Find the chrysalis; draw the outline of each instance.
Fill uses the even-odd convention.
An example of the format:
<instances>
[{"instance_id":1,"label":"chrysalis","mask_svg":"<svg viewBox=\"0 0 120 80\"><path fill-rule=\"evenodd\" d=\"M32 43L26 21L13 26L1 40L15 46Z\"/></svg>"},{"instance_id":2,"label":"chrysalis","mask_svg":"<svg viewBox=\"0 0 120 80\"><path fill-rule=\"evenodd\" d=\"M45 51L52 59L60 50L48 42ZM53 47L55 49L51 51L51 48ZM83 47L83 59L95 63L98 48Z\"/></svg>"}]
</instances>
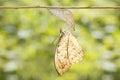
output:
<instances>
[{"instance_id":1,"label":"chrysalis","mask_svg":"<svg viewBox=\"0 0 120 80\"><path fill-rule=\"evenodd\" d=\"M75 30L75 24L72 12L66 9L49 9L50 12L58 17L62 20L64 21L71 27Z\"/></svg>"},{"instance_id":2,"label":"chrysalis","mask_svg":"<svg viewBox=\"0 0 120 80\"><path fill-rule=\"evenodd\" d=\"M59 41L56 48L55 57L55 67L58 73L61 75L69 69L71 65L80 61L83 59L83 53L82 49L79 45L79 44L76 39L70 32L61 30L60 34L61 32L61 35Z\"/></svg>"}]
</instances>

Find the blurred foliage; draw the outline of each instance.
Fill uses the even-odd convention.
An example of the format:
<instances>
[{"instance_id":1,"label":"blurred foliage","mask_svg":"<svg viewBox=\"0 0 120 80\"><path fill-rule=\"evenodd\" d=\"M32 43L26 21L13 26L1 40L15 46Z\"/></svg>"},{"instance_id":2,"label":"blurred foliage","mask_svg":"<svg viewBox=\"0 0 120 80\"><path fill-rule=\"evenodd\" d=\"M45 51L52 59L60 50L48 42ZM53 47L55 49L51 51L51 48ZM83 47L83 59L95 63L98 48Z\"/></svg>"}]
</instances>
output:
<instances>
[{"instance_id":1,"label":"blurred foliage","mask_svg":"<svg viewBox=\"0 0 120 80\"><path fill-rule=\"evenodd\" d=\"M0 12L0 80L99 80L120 80L120 10L115 10L111 9L107 10L96 10L71 10L73 13L75 19L76 25L76 31L72 32L76 37L83 48L85 53L84 60L81 62L72 66L64 75L60 76L57 73L54 67L54 56L56 44L59 37L59 31L61 27L67 27L67 25L62 21L53 15L46 9L1 9ZM120 5L120 1L118 0L18 0L0 0L0 6L4 6L13 5L18 6L23 5L27 6L34 5L58 5L81 6L118 6Z\"/></svg>"}]
</instances>

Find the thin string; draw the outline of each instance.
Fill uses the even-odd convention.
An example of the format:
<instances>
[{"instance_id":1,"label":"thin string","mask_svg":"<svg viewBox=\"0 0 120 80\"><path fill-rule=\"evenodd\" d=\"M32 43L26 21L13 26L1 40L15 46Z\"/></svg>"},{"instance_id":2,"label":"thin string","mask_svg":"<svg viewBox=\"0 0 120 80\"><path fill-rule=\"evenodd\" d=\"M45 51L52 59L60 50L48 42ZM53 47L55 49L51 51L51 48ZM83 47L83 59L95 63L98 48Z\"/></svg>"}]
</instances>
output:
<instances>
[{"instance_id":1,"label":"thin string","mask_svg":"<svg viewBox=\"0 0 120 80\"><path fill-rule=\"evenodd\" d=\"M45 8L58 9L120 9L120 6L0 6L0 9L25 9L38 8Z\"/></svg>"}]
</instances>

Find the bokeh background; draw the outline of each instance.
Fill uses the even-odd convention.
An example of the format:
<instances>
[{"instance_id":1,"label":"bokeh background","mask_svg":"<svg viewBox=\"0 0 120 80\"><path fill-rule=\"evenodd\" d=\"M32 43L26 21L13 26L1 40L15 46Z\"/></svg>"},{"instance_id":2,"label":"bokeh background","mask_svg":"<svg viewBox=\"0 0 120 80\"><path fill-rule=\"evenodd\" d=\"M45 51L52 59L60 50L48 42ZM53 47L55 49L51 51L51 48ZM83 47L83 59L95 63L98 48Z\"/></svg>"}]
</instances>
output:
<instances>
[{"instance_id":1,"label":"bokeh background","mask_svg":"<svg viewBox=\"0 0 120 80\"><path fill-rule=\"evenodd\" d=\"M65 23L55 16L50 13L47 9L0 9L0 80L99 80L120 80L120 9L114 10L116 9L108 9L110 10L104 9L105 10L99 9L89 9L83 10L77 9L71 10L73 14L75 20L76 26L76 31L73 32ZM54 56L56 44L60 35L59 31L60 29L61 28L68 28L73 33L84 50L84 60L79 63L72 66L64 75L60 76L57 73L54 67ZM0 6L9 6L7 5L22 6L48 5L53 6L51 5L64 6L120 6L120 1L118 0L0 0Z\"/></svg>"}]
</instances>

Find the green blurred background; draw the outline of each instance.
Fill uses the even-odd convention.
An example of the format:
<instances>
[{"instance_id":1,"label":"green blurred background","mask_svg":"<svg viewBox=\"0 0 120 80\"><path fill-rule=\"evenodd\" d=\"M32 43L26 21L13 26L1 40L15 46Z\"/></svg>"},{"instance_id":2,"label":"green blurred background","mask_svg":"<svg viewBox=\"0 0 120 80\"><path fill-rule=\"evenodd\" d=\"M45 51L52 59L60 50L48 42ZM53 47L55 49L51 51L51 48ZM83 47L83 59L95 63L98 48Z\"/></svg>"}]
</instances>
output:
<instances>
[{"instance_id":1,"label":"green blurred background","mask_svg":"<svg viewBox=\"0 0 120 80\"><path fill-rule=\"evenodd\" d=\"M59 32L60 28L65 28L67 27L70 31L70 29L65 23L55 16L50 13L47 9L1 9L0 12L0 80L120 80L120 11L119 9L115 10L113 9L105 10L96 9L92 10L79 10L81 9L72 10L76 25L76 31L72 32L78 40L78 41L83 48L84 50L84 60L79 63L72 66L64 75L60 76L57 73L54 67L54 56L56 44L58 40L60 34ZM118 0L0 0L0 6L9 6L7 5L21 6L48 5L53 6L51 5L64 6L118 6L120 5L120 1Z\"/></svg>"}]
</instances>

